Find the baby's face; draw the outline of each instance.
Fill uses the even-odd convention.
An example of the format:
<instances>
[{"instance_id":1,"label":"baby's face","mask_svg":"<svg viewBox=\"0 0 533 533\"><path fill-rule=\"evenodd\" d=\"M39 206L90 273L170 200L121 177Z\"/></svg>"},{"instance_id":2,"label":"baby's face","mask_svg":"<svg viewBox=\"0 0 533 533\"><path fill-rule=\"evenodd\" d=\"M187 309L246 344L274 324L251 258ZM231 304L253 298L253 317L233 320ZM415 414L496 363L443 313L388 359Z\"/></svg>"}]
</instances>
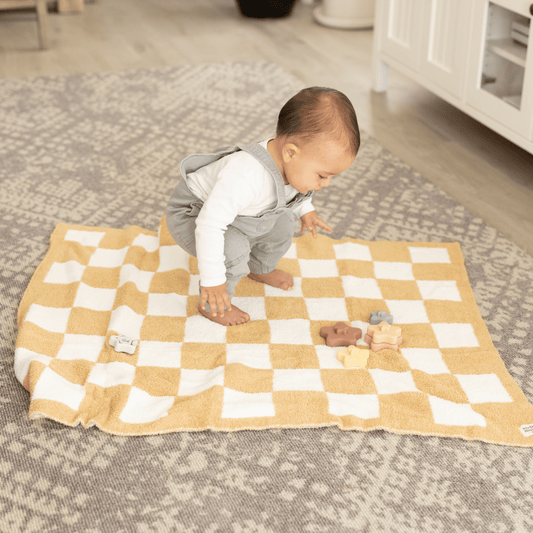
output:
<instances>
[{"instance_id":1,"label":"baby's face","mask_svg":"<svg viewBox=\"0 0 533 533\"><path fill-rule=\"evenodd\" d=\"M352 164L355 158L347 148L346 144L330 140L328 141L316 141L302 145L297 152L293 154L289 161L284 162L284 172L286 181L302 194L306 193L312 190L318 191L323 187L329 186L331 178L344 171Z\"/></svg>"}]
</instances>

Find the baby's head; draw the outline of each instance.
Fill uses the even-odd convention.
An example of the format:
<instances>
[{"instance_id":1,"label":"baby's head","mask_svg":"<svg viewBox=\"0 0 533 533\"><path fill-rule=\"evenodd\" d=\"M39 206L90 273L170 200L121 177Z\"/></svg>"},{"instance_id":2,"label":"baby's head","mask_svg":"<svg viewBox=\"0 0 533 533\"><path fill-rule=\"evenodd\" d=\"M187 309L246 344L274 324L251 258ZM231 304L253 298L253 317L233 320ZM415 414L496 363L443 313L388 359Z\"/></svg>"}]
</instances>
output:
<instances>
[{"instance_id":1,"label":"baby's head","mask_svg":"<svg viewBox=\"0 0 533 533\"><path fill-rule=\"evenodd\" d=\"M279 113L276 131L276 135L299 144L305 144L315 142L334 141L340 143L355 157L358 151L360 143L360 134L355 110L349 99L341 92L335 89L320 87L310 87L300 91L285 104Z\"/></svg>"},{"instance_id":2,"label":"baby's head","mask_svg":"<svg viewBox=\"0 0 533 533\"><path fill-rule=\"evenodd\" d=\"M276 143L282 164L282 171L286 181L301 192L320 189L328 185L331 178L347 169L355 159L360 145L360 134L355 110L349 99L341 92L331 88L311 87L300 91L287 102L280 111L276 131Z\"/></svg>"}]
</instances>

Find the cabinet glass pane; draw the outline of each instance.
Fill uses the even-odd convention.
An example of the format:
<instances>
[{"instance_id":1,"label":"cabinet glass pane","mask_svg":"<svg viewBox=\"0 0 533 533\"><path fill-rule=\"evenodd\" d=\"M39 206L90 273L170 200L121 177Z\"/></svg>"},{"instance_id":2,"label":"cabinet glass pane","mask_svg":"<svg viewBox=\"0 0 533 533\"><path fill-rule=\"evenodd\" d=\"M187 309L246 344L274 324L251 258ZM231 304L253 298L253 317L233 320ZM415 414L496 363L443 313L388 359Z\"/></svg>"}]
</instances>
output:
<instances>
[{"instance_id":1,"label":"cabinet glass pane","mask_svg":"<svg viewBox=\"0 0 533 533\"><path fill-rule=\"evenodd\" d=\"M481 88L487 91L520 110L523 88L526 59L530 28L530 19L507 9L493 2L489 2L484 52L481 78L480 82Z\"/></svg>"}]
</instances>

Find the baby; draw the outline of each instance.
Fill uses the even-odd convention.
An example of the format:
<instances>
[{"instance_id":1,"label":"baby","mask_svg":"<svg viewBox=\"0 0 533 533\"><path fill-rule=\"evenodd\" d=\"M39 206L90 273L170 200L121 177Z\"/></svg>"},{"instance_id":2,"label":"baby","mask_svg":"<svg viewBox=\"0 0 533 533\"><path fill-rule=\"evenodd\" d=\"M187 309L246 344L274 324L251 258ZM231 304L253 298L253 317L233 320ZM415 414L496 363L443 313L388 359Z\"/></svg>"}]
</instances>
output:
<instances>
[{"instance_id":1,"label":"baby","mask_svg":"<svg viewBox=\"0 0 533 533\"><path fill-rule=\"evenodd\" d=\"M287 291L293 286L293 276L276 268L279 261L290 248L294 227L294 214L300 218L302 236L308 229L316 239L318 227L330 232L331 228L319 218L311 202L312 193L328 186L333 177L347 169L353 162L359 149L360 137L356 115L350 100L342 93L331 88L312 87L300 91L285 104L279 114L275 137L258 143L230 147L211 154L193 154L182 161L180 169L182 178L169 199L167 213L167 226L176 243L197 259L200 276L200 301L197 310L206 318L226 326L242 324L250 320L249 314L231 303L236 284L243 276Z\"/></svg>"}]
</instances>

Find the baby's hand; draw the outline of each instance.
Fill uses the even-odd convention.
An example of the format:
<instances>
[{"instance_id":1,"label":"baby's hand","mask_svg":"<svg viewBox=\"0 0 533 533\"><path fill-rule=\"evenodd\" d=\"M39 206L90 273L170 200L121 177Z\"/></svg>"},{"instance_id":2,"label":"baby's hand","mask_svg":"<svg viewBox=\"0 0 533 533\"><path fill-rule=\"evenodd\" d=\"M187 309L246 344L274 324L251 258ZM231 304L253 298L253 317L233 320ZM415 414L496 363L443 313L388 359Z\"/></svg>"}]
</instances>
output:
<instances>
[{"instance_id":1,"label":"baby's hand","mask_svg":"<svg viewBox=\"0 0 533 533\"><path fill-rule=\"evenodd\" d=\"M231 311L231 303L228 295L226 291L226 282L218 286L208 287L201 286L201 291L200 300L201 309L205 311L206 303L207 301L209 303L211 312L213 316L217 316L217 307L221 317L224 317L224 303L228 311Z\"/></svg>"},{"instance_id":2,"label":"baby's hand","mask_svg":"<svg viewBox=\"0 0 533 533\"><path fill-rule=\"evenodd\" d=\"M310 231L315 239L317 236L317 226L329 232L333 232L332 228L319 218L316 211L312 211L300 217L302 222L301 230L301 234L304 235L306 230Z\"/></svg>"}]
</instances>

